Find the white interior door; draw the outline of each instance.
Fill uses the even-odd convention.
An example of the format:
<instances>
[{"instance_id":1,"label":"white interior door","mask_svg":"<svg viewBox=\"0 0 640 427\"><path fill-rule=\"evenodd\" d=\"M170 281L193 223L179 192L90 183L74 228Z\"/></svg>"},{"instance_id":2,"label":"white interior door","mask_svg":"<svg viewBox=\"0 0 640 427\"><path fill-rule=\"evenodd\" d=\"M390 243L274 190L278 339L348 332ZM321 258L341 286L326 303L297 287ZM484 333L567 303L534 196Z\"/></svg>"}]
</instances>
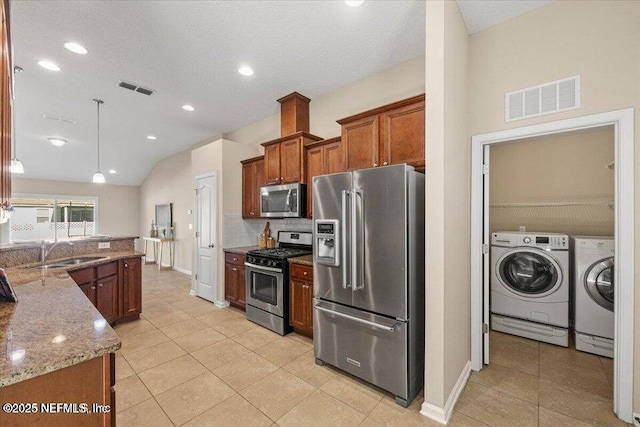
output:
<instances>
[{"instance_id":1,"label":"white interior door","mask_svg":"<svg viewBox=\"0 0 640 427\"><path fill-rule=\"evenodd\" d=\"M216 240L217 220L216 216L217 208L216 204L217 198L216 175L211 175L196 179L196 295L212 302L215 302L216 291L217 287L217 261L216 250L217 238Z\"/></svg>"},{"instance_id":2,"label":"white interior door","mask_svg":"<svg viewBox=\"0 0 640 427\"><path fill-rule=\"evenodd\" d=\"M489 191L490 186L489 169L489 158L490 149L489 145L485 145L483 149L483 241L483 329L483 364L489 364L489 335L490 309L489 305L490 291L490 253L491 241L489 217L490 202Z\"/></svg>"}]
</instances>

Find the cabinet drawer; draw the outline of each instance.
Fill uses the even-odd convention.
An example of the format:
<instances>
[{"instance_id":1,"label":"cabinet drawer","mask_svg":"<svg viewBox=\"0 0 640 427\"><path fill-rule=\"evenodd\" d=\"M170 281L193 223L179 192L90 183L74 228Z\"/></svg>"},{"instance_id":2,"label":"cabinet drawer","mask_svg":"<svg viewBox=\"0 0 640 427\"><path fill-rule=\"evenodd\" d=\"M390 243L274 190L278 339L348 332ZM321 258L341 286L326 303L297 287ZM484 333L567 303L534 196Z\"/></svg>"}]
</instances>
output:
<instances>
[{"instance_id":1,"label":"cabinet drawer","mask_svg":"<svg viewBox=\"0 0 640 427\"><path fill-rule=\"evenodd\" d=\"M225 263L229 263L231 264L244 266L245 260L246 260L246 256L232 253L225 253Z\"/></svg>"},{"instance_id":2,"label":"cabinet drawer","mask_svg":"<svg viewBox=\"0 0 640 427\"><path fill-rule=\"evenodd\" d=\"M95 280L96 278L95 272L95 268L92 267L73 271L69 271L68 273L75 282L79 285L87 284Z\"/></svg>"},{"instance_id":3,"label":"cabinet drawer","mask_svg":"<svg viewBox=\"0 0 640 427\"><path fill-rule=\"evenodd\" d=\"M290 277L298 279L308 281L313 281L313 267L294 263L290 263Z\"/></svg>"},{"instance_id":4,"label":"cabinet drawer","mask_svg":"<svg viewBox=\"0 0 640 427\"><path fill-rule=\"evenodd\" d=\"M107 277L113 275L117 274L117 262L114 261L114 262L96 267L97 275L96 277L99 279Z\"/></svg>"}]
</instances>

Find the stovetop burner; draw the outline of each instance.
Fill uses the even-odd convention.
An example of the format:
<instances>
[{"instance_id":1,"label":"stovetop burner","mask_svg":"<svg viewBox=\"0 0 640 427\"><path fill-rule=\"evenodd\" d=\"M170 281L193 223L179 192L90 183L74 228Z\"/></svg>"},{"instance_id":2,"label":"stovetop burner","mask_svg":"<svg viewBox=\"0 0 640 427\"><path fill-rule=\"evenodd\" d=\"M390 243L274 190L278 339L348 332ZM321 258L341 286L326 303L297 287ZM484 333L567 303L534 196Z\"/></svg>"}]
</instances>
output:
<instances>
[{"instance_id":1,"label":"stovetop burner","mask_svg":"<svg viewBox=\"0 0 640 427\"><path fill-rule=\"evenodd\" d=\"M290 248L269 248L265 249L251 250L247 252L249 255L267 257L272 258L283 259L305 255L309 255L313 252L309 250Z\"/></svg>"}]
</instances>

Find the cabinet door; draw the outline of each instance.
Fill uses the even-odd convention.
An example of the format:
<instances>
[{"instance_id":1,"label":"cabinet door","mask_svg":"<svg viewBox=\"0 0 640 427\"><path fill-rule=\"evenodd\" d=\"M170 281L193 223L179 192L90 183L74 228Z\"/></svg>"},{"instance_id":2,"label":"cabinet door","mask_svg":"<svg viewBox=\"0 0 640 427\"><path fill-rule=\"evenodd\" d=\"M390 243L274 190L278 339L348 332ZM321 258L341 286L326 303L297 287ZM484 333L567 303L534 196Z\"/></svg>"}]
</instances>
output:
<instances>
[{"instance_id":1,"label":"cabinet door","mask_svg":"<svg viewBox=\"0 0 640 427\"><path fill-rule=\"evenodd\" d=\"M290 279L290 296L289 319L290 326L303 331L307 328L307 315L305 309L305 286L308 286L307 282L294 279Z\"/></svg>"},{"instance_id":2,"label":"cabinet door","mask_svg":"<svg viewBox=\"0 0 640 427\"><path fill-rule=\"evenodd\" d=\"M245 307L246 303L246 285L245 268L240 266L236 266L237 271L235 271L236 275L236 284L237 304L242 307Z\"/></svg>"},{"instance_id":3,"label":"cabinet door","mask_svg":"<svg viewBox=\"0 0 640 427\"><path fill-rule=\"evenodd\" d=\"M424 169L425 163L425 103L422 101L417 103L391 110L381 114L381 158L385 164L395 164L406 163L420 169Z\"/></svg>"},{"instance_id":4,"label":"cabinet door","mask_svg":"<svg viewBox=\"0 0 640 427\"><path fill-rule=\"evenodd\" d=\"M118 316L118 288L117 275L106 277L97 281L97 309L108 322L112 322L116 320Z\"/></svg>"},{"instance_id":5,"label":"cabinet door","mask_svg":"<svg viewBox=\"0 0 640 427\"><path fill-rule=\"evenodd\" d=\"M250 218L255 214L254 207L255 199L254 190L255 180L254 171L255 169L253 163L242 164L242 214L243 218Z\"/></svg>"},{"instance_id":6,"label":"cabinet door","mask_svg":"<svg viewBox=\"0 0 640 427\"><path fill-rule=\"evenodd\" d=\"M265 184L268 185L281 184L281 154L280 143L276 143L265 147L264 170L265 168Z\"/></svg>"},{"instance_id":7,"label":"cabinet door","mask_svg":"<svg viewBox=\"0 0 640 427\"><path fill-rule=\"evenodd\" d=\"M377 115L350 122L342 125L342 136L341 140L344 151L344 161L345 169L348 171L373 167L378 165L379 135L379 119Z\"/></svg>"},{"instance_id":8,"label":"cabinet door","mask_svg":"<svg viewBox=\"0 0 640 427\"><path fill-rule=\"evenodd\" d=\"M306 150L306 155L307 191L306 195L307 201L307 218L312 219L312 199L313 201L312 191L313 177L324 174L324 149L323 145L318 147L313 147Z\"/></svg>"},{"instance_id":9,"label":"cabinet door","mask_svg":"<svg viewBox=\"0 0 640 427\"><path fill-rule=\"evenodd\" d=\"M324 146L324 167L323 174L329 174L340 173L345 171L344 163L345 159L342 145L343 144L339 141Z\"/></svg>"},{"instance_id":10,"label":"cabinet door","mask_svg":"<svg viewBox=\"0 0 640 427\"><path fill-rule=\"evenodd\" d=\"M92 304L97 307L97 298L96 300L97 290L96 283L94 282L89 282L91 283L84 284L79 286L82 291L87 297Z\"/></svg>"},{"instance_id":11,"label":"cabinet door","mask_svg":"<svg viewBox=\"0 0 640 427\"><path fill-rule=\"evenodd\" d=\"M303 182L304 180L302 174L303 170L302 159L303 154L302 151L302 142L300 138L294 138L296 139L280 142L280 161L281 183L283 184Z\"/></svg>"},{"instance_id":12,"label":"cabinet door","mask_svg":"<svg viewBox=\"0 0 640 427\"><path fill-rule=\"evenodd\" d=\"M121 281L122 287L122 316L126 317L139 315L142 310L142 298L141 289L142 285L141 258L130 258L128 259L121 260L121 265L122 277Z\"/></svg>"},{"instance_id":13,"label":"cabinet door","mask_svg":"<svg viewBox=\"0 0 640 427\"><path fill-rule=\"evenodd\" d=\"M237 300L236 277L237 266L229 263L225 263L225 298L227 301L235 303Z\"/></svg>"},{"instance_id":14,"label":"cabinet door","mask_svg":"<svg viewBox=\"0 0 640 427\"><path fill-rule=\"evenodd\" d=\"M260 189L265 186L265 164L264 160L258 160L253 163L253 181L254 185L253 194L253 212L256 214L251 217L260 217Z\"/></svg>"},{"instance_id":15,"label":"cabinet door","mask_svg":"<svg viewBox=\"0 0 640 427\"><path fill-rule=\"evenodd\" d=\"M306 326L306 330L313 336L313 286L312 282L307 282L306 287L304 290L305 294L304 298L305 302L305 306L304 311L305 309L306 320L305 322Z\"/></svg>"}]
</instances>

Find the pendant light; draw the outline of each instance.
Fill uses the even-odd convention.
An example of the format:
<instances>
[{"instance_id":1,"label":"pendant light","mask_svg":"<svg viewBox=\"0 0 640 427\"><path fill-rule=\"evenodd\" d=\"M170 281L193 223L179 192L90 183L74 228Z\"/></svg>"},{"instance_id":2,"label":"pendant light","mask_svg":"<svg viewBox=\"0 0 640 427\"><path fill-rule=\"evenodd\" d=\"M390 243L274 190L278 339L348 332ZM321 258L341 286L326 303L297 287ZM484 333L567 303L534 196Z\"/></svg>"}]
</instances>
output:
<instances>
[{"instance_id":1,"label":"pendant light","mask_svg":"<svg viewBox=\"0 0 640 427\"><path fill-rule=\"evenodd\" d=\"M104 101L97 99L93 99L97 106L97 149L98 167L97 171L93 176L93 183L105 183L105 179L104 175L100 171L100 104L104 104Z\"/></svg>"},{"instance_id":2,"label":"pendant light","mask_svg":"<svg viewBox=\"0 0 640 427\"><path fill-rule=\"evenodd\" d=\"M12 124L13 154L10 165L10 172L13 174L24 174L24 169L23 165L21 161L17 159L16 150L16 137L15 114L15 83L14 85L14 99L12 111ZM20 67L15 65L14 70L14 80L16 75L22 72L24 70Z\"/></svg>"}]
</instances>

